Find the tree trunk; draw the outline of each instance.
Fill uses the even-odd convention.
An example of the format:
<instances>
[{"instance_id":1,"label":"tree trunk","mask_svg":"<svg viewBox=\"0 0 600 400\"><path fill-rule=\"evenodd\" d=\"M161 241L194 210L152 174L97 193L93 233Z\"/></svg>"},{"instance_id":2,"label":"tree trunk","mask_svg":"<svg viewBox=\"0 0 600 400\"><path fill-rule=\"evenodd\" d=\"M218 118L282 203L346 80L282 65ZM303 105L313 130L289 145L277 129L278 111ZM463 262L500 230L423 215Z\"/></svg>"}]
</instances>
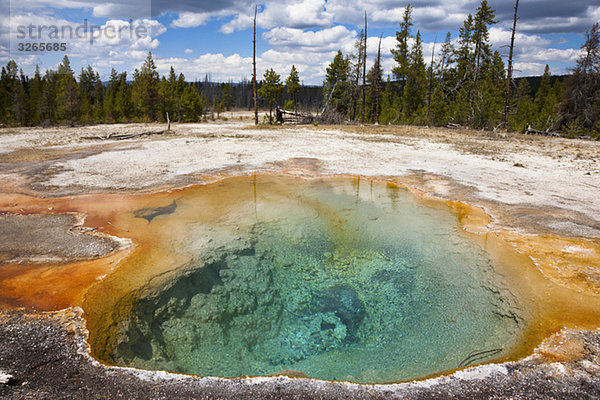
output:
<instances>
[{"instance_id":1,"label":"tree trunk","mask_svg":"<svg viewBox=\"0 0 600 400\"><path fill-rule=\"evenodd\" d=\"M367 30L367 14L365 10L365 19L364 38L364 42L363 65L363 71L362 94L362 110L361 123L363 124L365 123L366 103L366 72L367 50L367 37L368 39Z\"/></svg>"},{"instance_id":2,"label":"tree trunk","mask_svg":"<svg viewBox=\"0 0 600 400\"><path fill-rule=\"evenodd\" d=\"M516 28L518 17L518 10L519 0L516 0L515 7L510 47L509 54L507 74L507 83L504 112L504 124L507 131L509 130L509 119L510 105L511 89L513 69L513 57Z\"/></svg>"},{"instance_id":3,"label":"tree trunk","mask_svg":"<svg viewBox=\"0 0 600 400\"><path fill-rule=\"evenodd\" d=\"M257 87L256 64L256 29L257 9L257 5L255 6L254 23L253 46L253 87L254 107L255 121L255 125L259 124L258 114L257 91Z\"/></svg>"},{"instance_id":4,"label":"tree trunk","mask_svg":"<svg viewBox=\"0 0 600 400\"><path fill-rule=\"evenodd\" d=\"M435 49L437 42L437 38L434 42L434 43L432 51L430 67L429 80L428 96L427 103L427 123L430 128L431 125L431 99L433 88L433 65L434 61Z\"/></svg>"},{"instance_id":5,"label":"tree trunk","mask_svg":"<svg viewBox=\"0 0 600 400\"><path fill-rule=\"evenodd\" d=\"M379 122L380 116L380 103L381 83L381 79L378 75L375 82L377 82L376 87L376 92L375 100L376 98L375 113L375 124L379 126L380 120ZM378 51L376 63L378 69L375 73L379 74L379 68L381 68L381 45L383 33L382 33L379 40Z\"/></svg>"}]
</instances>

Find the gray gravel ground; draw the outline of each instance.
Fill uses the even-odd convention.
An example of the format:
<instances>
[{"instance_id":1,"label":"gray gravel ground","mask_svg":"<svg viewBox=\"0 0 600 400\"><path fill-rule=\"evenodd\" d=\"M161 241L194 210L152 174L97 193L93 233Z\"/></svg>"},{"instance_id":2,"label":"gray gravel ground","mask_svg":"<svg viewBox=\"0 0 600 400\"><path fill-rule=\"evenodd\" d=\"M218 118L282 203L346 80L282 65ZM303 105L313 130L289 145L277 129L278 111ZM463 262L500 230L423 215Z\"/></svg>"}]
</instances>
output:
<instances>
[{"instance_id":1,"label":"gray gravel ground","mask_svg":"<svg viewBox=\"0 0 600 400\"><path fill-rule=\"evenodd\" d=\"M119 248L119 243L106 236L102 236L79 226L80 222L77 216L72 214L48 215L26 215L0 214L0 263L9 262L40 262L89 259L97 258L108 254Z\"/></svg>"}]
</instances>

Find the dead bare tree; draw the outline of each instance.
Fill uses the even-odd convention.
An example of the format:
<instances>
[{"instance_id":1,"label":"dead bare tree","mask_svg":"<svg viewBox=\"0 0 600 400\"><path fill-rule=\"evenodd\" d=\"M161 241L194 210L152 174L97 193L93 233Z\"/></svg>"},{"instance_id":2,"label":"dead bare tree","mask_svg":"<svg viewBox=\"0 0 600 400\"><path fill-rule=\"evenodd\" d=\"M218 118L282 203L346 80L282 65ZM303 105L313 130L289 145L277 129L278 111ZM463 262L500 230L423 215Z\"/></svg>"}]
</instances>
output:
<instances>
[{"instance_id":1,"label":"dead bare tree","mask_svg":"<svg viewBox=\"0 0 600 400\"><path fill-rule=\"evenodd\" d=\"M434 63L435 49L437 42L437 36L436 36L432 50L431 59L429 70L429 82L427 102L427 125L431 127L431 98L433 90L433 69Z\"/></svg>"},{"instance_id":2,"label":"dead bare tree","mask_svg":"<svg viewBox=\"0 0 600 400\"><path fill-rule=\"evenodd\" d=\"M511 42L510 46L508 63L507 76L507 82L505 102L504 113L504 118L503 123L507 131L509 128L509 123L510 103L511 91L513 68L513 62L514 46L516 30L517 23L518 17L518 10L519 0L515 0L514 16L511 37Z\"/></svg>"},{"instance_id":3,"label":"dead bare tree","mask_svg":"<svg viewBox=\"0 0 600 400\"><path fill-rule=\"evenodd\" d=\"M257 83L256 60L256 27L257 13L258 5L255 6L254 21L253 46L253 87L254 107L255 121L255 125L258 125L259 121L258 116L258 110L257 87Z\"/></svg>"},{"instance_id":4,"label":"dead bare tree","mask_svg":"<svg viewBox=\"0 0 600 400\"><path fill-rule=\"evenodd\" d=\"M585 42L581 47L581 53L571 74L564 82L564 90L556 121L552 124L554 130L564 130L575 136L592 136L600 139L600 114L597 109L600 102L600 22L593 25L586 33Z\"/></svg>"},{"instance_id":5,"label":"dead bare tree","mask_svg":"<svg viewBox=\"0 0 600 400\"><path fill-rule=\"evenodd\" d=\"M378 77L376 85L376 93L375 100L376 98L375 111L375 124L379 126L380 120L380 112L381 114L380 107L381 85L381 79ZM377 69L381 69L381 46L383 33L380 34L376 63Z\"/></svg>"},{"instance_id":6,"label":"dead bare tree","mask_svg":"<svg viewBox=\"0 0 600 400\"><path fill-rule=\"evenodd\" d=\"M368 39L367 30L367 14L366 10L364 14L365 16L364 39L364 47L362 64L363 68L363 74L362 97L362 110L361 123L363 124L365 123L366 103L366 72L367 50L367 37Z\"/></svg>"},{"instance_id":7,"label":"dead bare tree","mask_svg":"<svg viewBox=\"0 0 600 400\"><path fill-rule=\"evenodd\" d=\"M320 114L323 115L327 110L329 106L336 88L337 88L338 82L339 81L336 81L331 90L328 96L324 106Z\"/></svg>"},{"instance_id":8,"label":"dead bare tree","mask_svg":"<svg viewBox=\"0 0 600 400\"><path fill-rule=\"evenodd\" d=\"M360 32L359 36L355 43L356 55L351 55L352 59L356 58L356 62L353 67L352 76L351 87L349 92L350 96L350 105L349 116L352 121L356 120L357 116L360 112L361 80L361 75L363 75L363 64L365 49L365 33L363 28Z\"/></svg>"}]
</instances>

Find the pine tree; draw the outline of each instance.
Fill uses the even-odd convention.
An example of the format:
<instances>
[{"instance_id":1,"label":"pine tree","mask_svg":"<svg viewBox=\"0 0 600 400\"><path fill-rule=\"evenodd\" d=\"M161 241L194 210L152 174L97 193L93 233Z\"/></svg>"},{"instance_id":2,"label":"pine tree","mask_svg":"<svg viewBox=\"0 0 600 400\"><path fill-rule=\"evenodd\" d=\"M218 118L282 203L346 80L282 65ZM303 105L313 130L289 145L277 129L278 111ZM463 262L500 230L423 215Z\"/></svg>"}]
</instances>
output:
<instances>
[{"instance_id":1,"label":"pine tree","mask_svg":"<svg viewBox=\"0 0 600 400\"><path fill-rule=\"evenodd\" d=\"M554 97L551 85L551 75L549 66L546 64L539 88L536 93L534 102L537 110L537 117L533 122L533 128L540 130L545 130L550 128L554 123L554 108L558 102L559 99Z\"/></svg>"},{"instance_id":2,"label":"pine tree","mask_svg":"<svg viewBox=\"0 0 600 400\"><path fill-rule=\"evenodd\" d=\"M492 54L489 42L489 35L488 26L498 23L495 19L495 11L488 5L487 0L482 0L473 21L472 40L474 47L472 71L473 71L472 83L472 87L469 93L469 101L470 107L469 122L472 127L482 127L483 123L481 118L481 114L485 114L481 108L481 103L486 100L483 97L488 87L482 89L479 87L481 78L487 74L486 68L489 68L492 61Z\"/></svg>"},{"instance_id":3,"label":"pine tree","mask_svg":"<svg viewBox=\"0 0 600 400\"><path fill-rule=\"evenodd\" d=\"M29 110L29 98L26 92L25 87L26 82L25 78L21 72L21 78L15 80L13 83L11 95L11 105L10 109L12 117L13 122L19 125L24 126L28 124Z\"/></svg>"},{"instance_id":4,"label":"pine tree","mask_svg":"<svg viewBox=\"0 0 600 400\"><path fill-rule=\"evenodd\" d=\"M182 120L186 122L197 122L202 114L203 112L203 105L201 97L195 87L191 85L187 85L182 94L180 102L181 106Z\"/></svg>"},{"instance_id":5,"label":"pine tree","mask_svg":"<svg viewBox=\"0 0 600 400\"><path fill-rule=\"evenodd\" d=\"M474 50L474 81L476 86L481 73L482 66L492 56L489 40L489 33L488 26L498 23L495 19L495 11L488 5L487 0L482 0L473 21L473 25L472 40L475 47Z\"/></svg>"},{"instance_id":6,"label":"pine tree","mask_svg":"<svg viewBox=\"0 0 600 400\"><path fill-rule=\"evenodd\" d=\"M557 103L555 103L555 110L558 110L558 106L562 98L563 92L563 87L562 82L558 79L556 79L552 87L552 90L551 95L556 99Z\"/></svg>"},{"instance_id":7,"label":"pine tree","mask_svg":"<svg viewBox=\"0 0 600 400\"><path fill-rule=\"evenodd\" d=\"M443 42L440 56L439 67L436 73L438 77L439 82L443 83L445 78L445 74L448 67L453 61L452 57L454 52L454 46L451 40L452 38L451 33L447 32L444 44Z\"/></svg>"},{"instance_id":8,"label":"pine tree","mask_svg":"<svg viewBox=\"0 0 600 400\"><path fill-rule=\"evenodd\" d=\"M232 87L230 83L223 83L221 86L221 100L222 106L224 111L230 111L232 108L234 104L234 99L232 93Z\"/></svg>"},{"instance_id":9,"label":"pine tree","mask_svg":"<svg viewBox=\"0 0 600 400\"><path fill-rule=\"evenodd\" d=\"M182 119L181 114L182 113L181 108L181 98L186 87L188 86L183 73L180 73L177 79L176 88L175 93L176 91L176 106L177 120L179 121Z\"/></svg>"},{"instance_id":10,"label":"pine tree","mask_svg":"<svg viewBox=\"0 0 600 400\"><path fill-rule=\"evenodd\" d=\"M349 105L351 98L350 89L351 91L351 85L349 81L350 75L350 61L345 57L341 51L338 52L326 70L326 75L324 83L324 89L325 112L330 108L334 110L343 118L347 116L349 111Z\"/></svg>"},{"instance_id":11,"label":"pine tree","mask_svg":"<svg viewBox=\"0 0 600 400\"><path fill-rule=\"evenodd\" d=\"M370 111L369 119L376 124L380 124L380 119L382 103L382 95L381 91L383 80L383 69L381 65L381 36L379 42L378 54L373 66L367 75L367 80L369 88L369 95Z\"/></svg>"},{"instance_id":12,"label":"pine tree","mask_svg":"<svg viewBox=\"0 0 600 400\"><path fill-rule=\"evenodd\" d=\"M399 117L399 112L400 106L398 103L398 96L395 96L393 84L389 75L385 84L385 88L382 94L381 108L380 123L386 125L396 123Z\"/></svg>"},{"instance_id":13,"label":"pine tree","mask_svg":"<svg viewBox=\"0 0 600 400\"><path fill-rule=\"evenodd\" d=\"M40 108L43 91L43 85L42 78L40 74L39 66L36 65L34 76L30 83L29 99L29 103L30 111L29 109L30 121L31 125L39 125L41 122L41 112Z\"/></svg>"},{"instance_id":14,"label":"pine tree","mask_svg":"<svg viewBox=\"0 0 600 400\"><path fill-rule=\"evenodd\" d=\"M506 80L504 63L499 52L495 51L482 70L475 96L472 100L473 108L471 119L472 126L477 128L492 129L498 126L503 122L504 116L505 86Z\"/></svg>"},{"instance_id":15,"label":"pine tree","mask_svg":"<svg viewBox=\"0 0 600 400\"><path fill-rule=\"evenodd\" d=\"M429 70L428 77L429 81L428 104L428 125L439 126L443 126L449 124L449 108L447 104L448 97L452 94L452 89L451 85L457 84L456 76L453 74L454 70L450 68L454 61L453 57L455 50L452 40L451 32L447 32L444 43L442 44L439 61L434 62L433 58Z\"/></svg>"},{"instance_id":16,"label":"pine tree","mask_svg":"<svg viewBox=\"0 0 600 400\"><path fill-rule=\"evenodd\" d=\"M57 99L57 95L59 76L56 71L51 70L47 70L42 81L42 97L40 101L40 117L43 124L48 124L56 122Z\"/></svg>"},{"instance_id":17,"label":"pine tree","mask_svg":"<svg viewBox=\"0 0 600 400\"><path fill-rule=\"evenodd\" d=\"M18 66L14 60L10 60L2 74L2 85L6 97L3 98L3 106L5 117L5 121L10 124L21 124L22 117L25 112L24 108L26 105L26 98L23 86L19 76Z\"/></svg>"},{"instance_id":18,"label":"pine tree","mask_svg":"<svg viewBox=\"0 0 600 400\"><path fill-rule=\"evenodd\" d=\"M163 77L160 83L159 88L159 93L161 108L161 117L166 118L167 112L170 119L177 119L176 111L178 99L177 94L177 78L173 67L171 65L168 77Z\"/></svg>"},{"instance_id":19,"label":"pine tree","mask_svg":"<svg viewBox=\"0 0 600 400\"><path fill-rule=\"evenodd\" d=\"M535 97L535 103L539 112L543 108L543 104L551 89L551 75L549 66L546 64L540 83L538 90Z\"/></svg>"},{"instance_id":20,"label":"pine tree","mask_svg":"<svg viewBox=\"0 0 600 400\"><path fill-rule=\"evenodd\" d=\"M95 104L96 81L97 77L95 72L89 64L86 70L82 68L79 77L80 107L79 111L80 111L81 120L88 123L92 122L94 118L92 110Z\"/></svg>"},{"instance_id":21,"label":"pine tree","mask_svg":"<svg viewBox=\"0 0 600 400\"><path fill-rule=\"evenodd\" d=\"M473 54L472 49L473 37L473 19L470 13L459 30L459 47L455 49L454 57L456 62L456 73L458 80L458 85L471 80L471 77L473 73Z\"/></svg>"},{"instance_id":22,"label":"pine tree","mask_svg":"<svg viewBox=\"0 0 600 400\"><path fill-rule=\"evenodd\" d=\"M93 97L94 99L93 107L92 111L93 115L93 119L95 123L101 123L104 119L103 107L104 95L104 86L100 78L100 75L96 72L95 80L94 93Z\"/></svg>"},{"instance_id":23,"label":"pine tree","mask_svg":"<svg viewBox=\"0 0 600 400\"><path fill-rule=\"evenodd\" d=\"M273 124L272 111L277 104L283 92L283 86L280 80L280 76L272 69L268 69L265 73L258 94L260 97L264 98L269 106L269 122Z\"/></svg>"},{"instance_id":24,"label":"pine tree","mask_svg":"<svg viewBox=\"0 0 600 400\"><path fill-rule=\"evenodd\" d=\"M355 120L357 115L360 92L360 83L362 76L364 59L366 50L365 45L365 33L362 29L358 38L355 42L356 53L351 55L351 69L350 90L350 114L349 116L351 120Z\"/></svg>"},{"instance_id":25,"label":"pine tree","mask_svg":"<svg viewBox=\"0 0 600 400\"><path fill-rule=\"evenodd\" d=\"M208 101L207 101L206 97L203 92L200 92L200 114L203 120L205 119L209 105ZM197 87L196 90L198 91Z\"/></svg>"},{"instance_id":26,"label":"pine tree","mask_svg":"<svg viewBox=\"0 0 600 400\"><path fill-rule=\"evenodd\" d=\"M8 75L4 65L1 70L0 77L0 123L4 124L8 123L9 94L9 84Z\"/></svg>"},{"instance_id":27,"label":"pine tree","mask_svg":"<svg viewBox=\"0 0 600 400\"><path fill-rule=\"evenodd\" d=\"M397 40L396 48L391 51L394 57L394 61L398 64L391 70L398 81L405 81L408 75L410 66L410 51L408 42L411 36L410 31L413 25L412 18L412 14L413 8L409 3L404 10L403 19L400 25L400 31L396 32L396 42Z\"/></svg>"},{"instance_id":28,"label":"pine tree","mask_svg":"<svg viewBox=\"0 0 600 400\"><path fill-rule=\"evenodd\" d=\"M224 110L223 103L219 97L217 96L216 95L213 99L213 113L214 111L217 115L217 119L221 118L220 117L220 115Z\"/></svg>"},{"instance_id":29,"label":"pine tree","mask_svg":"<svg viewBox=\"0 0 600 400\"><path fill-rule=\"evenodd\" d=\"M114 101L114 107L118 122L124 122L132 120L135 113L135 105L132 99L132 90L130 86L127 82L127 73L125 72L119 74Z\"/></svg>"},{"instance_id":30,"label":"pine tree","mask_svg":"<svg viewBox=\"0 0 600 400\"><path fill-rule=\"evenodd\" d=\"M431 125L436 126L444 126L449 123L448 108L443 91L441 84L437 84L431 96L430 107L431 121Z\"/></svg>"},{"instance_id":31,"label":"pine tree","mask_svg":"<svg viewBox=\"0 0 600 400\"><path fill-rule=\"evenodd\" d=\"M523 132L526 130L527 126L537 119L538 114L537 107L530 95L531 89L527 79L521 79L513 96L513 103L517 105L511 108L514 109L514 113L509 120L510 128L518 132Z\"/></svg>"},{"instance_id":32,"label":"pine tree","mask_svg":"<svg viewBox=\"0 0 600 400\"><path fill-rule=\"evenodd\" d=\"M134 70L134 78L132 86L132 97L135 101L134 105L139 118L148 121L156 121L160 105L159 91L160 79L150 51L145 61L140 70Z\"/></svg>"},{"instance_id":33,"label":"pine tree","mask_svg":"<svg viewBox=\"0 0 600 400\"><path fill-rule=\"evenodd\" d=\"M446 60L446 65L445 72L443 76L445 98L448 106L448 121L453 123L462 125L468 123L469 111L469 93L471 92L473 77L473 46L472 42L473 28L473 19L470 13L463 23L459 30L458 46L453 49L453 53L449 58L451 61Z\"/></svg>"},{"instance_id":34,"label":"pine tree","mask_svg":"<svg viewBox=\"0 0 600 400\"><path fill-rule=\"evenodd\" d=\"M104 120L106 123L110 123L118 121L120 116L118 114L115 107L116 99L116 95L118 88L119 77L116 70L112 68L104 97L103 104L103 108Z\"/></svg>"},{"instance_id":35,"label":"pine tree","mask_svg":"<svg viewBox=\"0 0 600 400\"><path fill-rule=\"evenodd\" d=\"M418 31L414 43L409 56L409 66L406 78L406 83L404 87L402 99L402 113L404 122L411 124L421 124L425 123L425 111L427 88L426 67L423 58L423 53L421 35Z\"/></svg>"},{"instance_id":36,"label":"pine tree","mask_svg":"<svg viewBox=\"0 0 600 400\"><path fill-rule=\"evenodd\" d=\"M17 64L14 60L10 60L7 65L6 68L6 78L11 84L15 82L19 77L19 69Z\"/></svg>"},{"instance_id":37,"label":"pine tree","mask_svg":"<svg viewBox=\"0 0 600 400\"><path fill-rule=\"evenodd\" d=\"M72 70L70 64L69 58L65 55L62 62L59 66L58 70L59 82L58 80L57 107L58 120L68 122L74 124L78 117L79 103L79 89Z\"/></svg>"},{"instance_id":38,"label":"pine tree","mask_svg":"<svg viewBox=\"0 0 600 400\"><path fill-rule=\"evenodd\" d=\"M287 89L288 93L292 96L294 106L294 110L297 114L297 108L298 104L297 101L297 97L300 91L300 81L298 72L296 68L293 64L289 75L285 82Z\"/></svg>"},{"instance_id":39,"label":"pine tree","mask_svg":"<svg viewBox=\"0 0 600 400\"><path fill-rule=\"evenodd\" d=\"M454 124L463 125L467 124L469 121L470 110L469 103L469 94L468 85L461 85L448 99L449 121Z\"/></svg>"}]
</instances>

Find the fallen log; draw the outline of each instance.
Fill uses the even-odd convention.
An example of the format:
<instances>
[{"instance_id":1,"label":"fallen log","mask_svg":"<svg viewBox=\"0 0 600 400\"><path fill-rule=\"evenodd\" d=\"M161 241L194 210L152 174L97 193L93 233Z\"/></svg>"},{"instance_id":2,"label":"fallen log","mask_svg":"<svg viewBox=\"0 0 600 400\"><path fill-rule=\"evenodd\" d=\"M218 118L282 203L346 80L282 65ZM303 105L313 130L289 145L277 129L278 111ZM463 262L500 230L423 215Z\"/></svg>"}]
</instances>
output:
<instances>
[{"instance_id":1,"label":"fallen log","mask_svg":"<svg viewBox=\"0 0 600 400\"><path fill-rule=\"evenodd\" d=\"M305 124L314 123L314 118L312 114L308 113L300 113L283 110L281 110L282 115L285 116L283 120L287 123Z\"/></svg>"},{"instance_id":2,"label":"fallen log","mask_svg":"<svg viewBox=\"0 0 600 400\"><path fill-rule=\"evenodd\" d=\"M167 131L156 131L152 132L145 132L134 134L114 135L109 137L109 139L119 140L123 140L135 138L145 136L157 135L161 135L165 133Z\"/></svg>"},{"instance_id":3,"label":"fallen log","mask_svg":"<svg viewBox=\"0 0 600 400\"><path fill-rule=\"evenodd\" d=\"M168 131L158 131L146 132L131 134L119 134L113 133L106 136L85 136L80 139L87 140L124 140L136 138L144 136L161 135Z\"/></svg>"},{"instance_id":4,"label":"fallen log","mask_svg":"<svg viewBox=\"0 0 600 400\"><path fill-rule=\"evenodd\" d=\"M557 132L553 132L548 129L545 131L537 130L531 127L531 125L528 125L526 130L525 133L527 135L537 135L542 136L557 137L561 137L561 134Z\"/></svg>"}]
</instances>

